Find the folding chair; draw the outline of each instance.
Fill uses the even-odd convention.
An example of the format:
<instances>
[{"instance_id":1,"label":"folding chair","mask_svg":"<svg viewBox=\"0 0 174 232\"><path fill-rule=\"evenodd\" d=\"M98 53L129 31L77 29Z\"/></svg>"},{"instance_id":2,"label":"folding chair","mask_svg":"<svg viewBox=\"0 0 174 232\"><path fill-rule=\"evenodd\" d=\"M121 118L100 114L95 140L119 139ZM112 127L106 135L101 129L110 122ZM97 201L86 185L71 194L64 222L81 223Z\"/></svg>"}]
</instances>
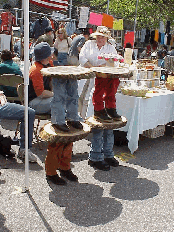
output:
<instances>
[{"instance_id":1,"label":"folding chair","mask_svg":"<svg viewBox=\"0 0 174 232\"><path fill-rule=\"evenodd\" d=\"M42 147L40 143L41 142L41 138L39 136L39 129L40 121L43 120L49 120L51 119L51 115L49 114L36 114L35 117L36 121L37 119L37 123L38 124L34 125L34 135L38 144L40 149L42 150ZM24 104L24 85L23 83L19 85L18 84L17 90L20 101L23 106ZM20 121L18 124L18 131L16 131L15 136L17 136L17 134L19 130Z\"/></svg>"},{"instance_id":2,"label":"folding chair","mask_svg":"<svg viewBox=\"0 0 174 232\"><path fill-rule=\"evenodd\" d=\"M8 86L12 87L16 87L16 89L18 85L22 83L23 83L24 79L20 75L10 74L3 74L1 75L0 76L0 85ZM7 97L6 95L7 101L12 102L16 101L20 101L19 98L20 97Z\"/></svg>"},{"instance_id":3,"label":"folding chair","mask_svg":"<svg viewBox=\"0 0 174 232\"><path fill-rule=\"evenodd\" d=\"M0 76L0 85L8 86L12 87L16 87L16 89L18 85L22 83L23 83L24 79L20 75L10 74L3 74L1 75ZM19 97L5 97L8 99L6 100L12 102L16 101L20 101ZM15 138L17 138L17 133L19 126L19 122L18 122L15 134Z\"/></svg>"}]
</instances>

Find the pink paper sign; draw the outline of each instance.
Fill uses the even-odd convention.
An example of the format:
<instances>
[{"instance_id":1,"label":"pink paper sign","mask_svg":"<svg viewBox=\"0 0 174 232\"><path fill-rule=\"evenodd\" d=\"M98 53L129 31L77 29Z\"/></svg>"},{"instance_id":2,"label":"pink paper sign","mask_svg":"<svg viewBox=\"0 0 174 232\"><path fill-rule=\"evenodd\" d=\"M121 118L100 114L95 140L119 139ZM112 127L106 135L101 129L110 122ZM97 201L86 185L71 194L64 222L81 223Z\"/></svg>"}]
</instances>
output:
<instances>
[{"instance_id":1,"label":"pink paper sign","mask_svg":"<svg viewBox=\"0 0 174 232\"><path fill-rule=\"evenodd\" d=\"M90 15L88 23L91 24L99 26L103 25L102 24L103 15L99 14L98 14L91 12Z\"/></svg>"}]
</instances>

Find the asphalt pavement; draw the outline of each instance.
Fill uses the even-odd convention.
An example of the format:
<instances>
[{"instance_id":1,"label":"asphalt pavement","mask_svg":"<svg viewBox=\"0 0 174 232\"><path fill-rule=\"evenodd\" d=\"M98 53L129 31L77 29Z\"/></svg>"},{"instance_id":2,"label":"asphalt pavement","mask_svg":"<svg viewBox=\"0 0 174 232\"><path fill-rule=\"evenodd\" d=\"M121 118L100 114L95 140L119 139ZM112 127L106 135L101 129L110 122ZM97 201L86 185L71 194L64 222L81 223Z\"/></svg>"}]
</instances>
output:
<instances>
[{"instance_id":1,"label":"asphalt pavement","mask_svg":"<svg viewBox=\"0 0 174 232\"><path fill-rule=\"evenodd\" d=\"M174 232L174 138L168 136L165 136L154 139L145 138L139 141L139 148L132 156L127 146L118 147L114 146L115 154L120 163L120 167L112 168L109 172L92 169L88 164L88 155L90 148L90 142L86 139L81 140L74 143L72 162L72 170L79 178L79 183L68 182L67 186L57 186L53 184L48 184L45 178L44 163L47 145L46 142L42 142L43 150L39 150L38 144L34 142L32 150L36 155L38 162L35 164L30 164L29 181L29 191L25 192L25 164L21 161L17 159L6 159L0 155L1 176L0 177L0 232L47 232L109 232ZM14 136L16 121L1 121L0 130L1 134ZM13 146L13 149L17 152L19 146Z\"/></svg>"}]
</instances>

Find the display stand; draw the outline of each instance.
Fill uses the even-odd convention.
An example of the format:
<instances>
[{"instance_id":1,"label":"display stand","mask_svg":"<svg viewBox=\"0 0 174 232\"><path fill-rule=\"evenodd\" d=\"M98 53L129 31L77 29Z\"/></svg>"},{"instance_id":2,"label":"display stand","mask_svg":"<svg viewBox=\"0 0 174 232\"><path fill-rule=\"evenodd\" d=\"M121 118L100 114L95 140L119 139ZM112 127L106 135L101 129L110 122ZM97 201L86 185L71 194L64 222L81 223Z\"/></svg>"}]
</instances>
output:
<instances>
[{"instance_id":1,"label":"display stand","mask_svg":"<svg viewBox=\"0 0 174 232\"><path fill-rule=\"evenodd\" d=\"M91 70L93 70L96 74L97 75L104 78L130 78L128 77L132 76L132 74L129 70L129 68L119 67L118 68L114 67L109 67L105 66L107 67L92 67Z\"/></svg>"},{"instance_id":2,"label":"display stand","mask_svg":"<svg viewBox=\"0 0 174 232\"><path fill-rule=\"evenodd\" d=\"M49 124L46 124L40 129L39 136L45 141L53 143L56 142L60 142L65 144L67 143L74 142L80 140L84 138L90 133L91 129L91 128L88 124L84 123L80 123L83 125L83 130L73 128L72 126L68 126L70 127L70 131L69 132L65 132L54 128L53 127L51 123L47 123Z\"/></svg>"},{"instance_id":3,"label":"display stand","mask_svg":"<svg viewBox=\"0 0 174 232\"><path fill-rule=\"evenodd\" d=\"M102 122L98 120L93 116L89 117L86 121L85 120L86 124L90 125L91 128L100 129L118 129L125 126L127 123L127 119L123 116L121 116L122 120L118 121L114 121L110 123Z\"/></svg>"},{"instance_id":4,"label":"display stand","mask_svg":"<svg viewBox=\"0 0 174 232\"><path fill-rule=\"evenodd\" d=\"M77 80L84 79L89 79L94 77L95 75L95 74L92 69L82 67L78 66L56 66L58 67L53 67L45 68L41 69L41 73L45 76L56 78L65 79L73 79Z\"/></svg>"}]
</instances>

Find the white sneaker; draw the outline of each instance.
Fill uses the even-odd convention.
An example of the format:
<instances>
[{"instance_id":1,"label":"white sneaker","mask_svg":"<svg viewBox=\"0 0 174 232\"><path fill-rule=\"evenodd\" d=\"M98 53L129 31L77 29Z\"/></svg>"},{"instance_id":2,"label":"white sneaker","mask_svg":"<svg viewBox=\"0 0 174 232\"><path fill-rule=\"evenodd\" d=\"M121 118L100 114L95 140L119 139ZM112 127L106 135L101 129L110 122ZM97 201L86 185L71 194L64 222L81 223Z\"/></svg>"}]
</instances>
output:
<instances>
[{"instance_id":1,"label":"white sneaker","mask_svg":"<svg viewBox=\"0 0 174 232\"><path fill-rule=\"evenodd\" d=\"M29 162L37 162L37 159L30 149L28 149L28 156ZM19 149L18 154L18 156L16 156L20 159L25 160L25 149Z\"/></svg>"}]
</instances>

